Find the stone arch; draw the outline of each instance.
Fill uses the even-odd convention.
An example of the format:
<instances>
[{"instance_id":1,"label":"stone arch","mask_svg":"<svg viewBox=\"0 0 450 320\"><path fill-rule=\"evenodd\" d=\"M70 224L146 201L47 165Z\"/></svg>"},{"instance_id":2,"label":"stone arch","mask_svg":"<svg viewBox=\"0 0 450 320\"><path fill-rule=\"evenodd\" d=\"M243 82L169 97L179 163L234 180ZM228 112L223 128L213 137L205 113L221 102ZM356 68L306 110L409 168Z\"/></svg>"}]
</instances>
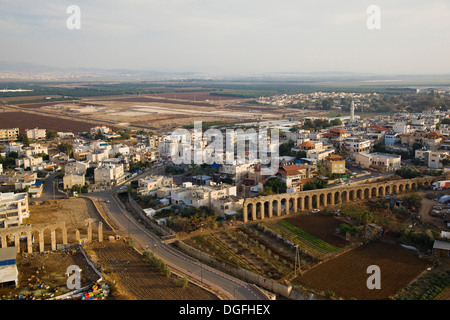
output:
<instances>
[{"instance_id":1,"label":"stone arch","mask_svg":"<svg viewBox=\"0 0 450 320\"><path fill-rule=\"evenodd\" d=\"M340 195L341 199L341 203L345 203L349 201L350 198L349 193L347 190L344 190Z\"/></svg>"},{"instance_id":2,"label":"stone arch","mask_svg":"<svg viewBox=\"0 0 450 320\"><path fill-rule=\"evenodd\" d=\"M405 183L405 188L406 192L412 191L411 190L411 186L408 182L406 185Z\"/></svg>"},{"instance_id":3,"label":"stone arch","mask_svg":"<svg viewBox=\"0 0 450 320\"><path fill-rule=\"evenodd\" d=\"M43 235L41 233L38 229L34 229L31 231L32 239L32 244L33 252L42 252L44 251L44 247L42 246L41 248L40 244L43 239Z\"/></svg>"},{"instance_id":4,"label":"stone arch","mask_svg":"<svg viewBox=\"0 0 450 320\"><path fill-rule=\"evenodd\" d=\"M356 200L362 200L363 198L363 190L361 189L357 189L356 194Z\"/></svg>"},{"instance_id":5,"label":"stone arch","mask_svg":"<svg viewBox=\"0 0 450 320\"><path fill-rule=\"evenodd\" d=\"M384 194L386 195L391 194L391 185L390 187L389 185L385 187L385 193Z\"/></svg>"},{"instance_id":6,"label":"stone arch","mask_svg":"<svg viewBox=\"0 0 450 320\"><path fill-rule=\"evenodd\" d=\"M322 194L319 194L318 199L318 203L317 207L319 208L321 207L325 207L326 205L326 195L324 193L320 193Z\"/></svg>"},{"instance_id":7,"label":"stone arch","mask_svg":"<svg viewBox=\"0 0 450 320\"><path fill-rule=\"evenodd\" d=\"M392 194L398 194L398 187L395 183L392 187Z\"/></svg>"},{"instance_id":8,"label":"stone arch","mask_svg":"<svg viewBox=\"0 0 450 320\"><path fill-rule=\"evenodd\" d=\"M334 205L334 194L332 192L328 192L326 196L326 203L327 207L329 205Z\"/></svg>"},{"instance_id":9,"label":"stone arch","mask_svg":"<svg viewBox=\"0 0 450 320\"><path fill-rule=\"evenodd\" d=\"M312 200L312 199L310 195L306 195L304 198L304 208L305 210L309 210L312 209L312 204L311 206Z\"/></svg>"},{"instance_id":10,"label":"stone arch","mask_svg":"<svg viewBox=\"0 0 450 320\"><path fill-rule=\"evenodd\" d=\"M341 202L341 193L338 191L337 190L334 194L334 204L340 204Z\"/></svg>"},{"instance_id":11,"label":"stone arch","mask_svg":"<svg viewBox=\"0 0 450 320\"><path fill-rule=\"evenodd\" d=\"M371 197L371 192L369 188L365 188L363 192L363 199L370 199Z\"/></svg>"},{"instance_id":12,"label":"stone arch","mask_svg":"<svg viewBox=\"0 0 450 320\"><path fill-rule=\"evenodd\" d=\"M253 205L255 206L256 210L256 218L255 220L261 219L265 218L261 215L263 214L263 209L261 207L261 202L257 201L259 202L254 202Z\"/></svg>"},{"instance_id":13,"label":"stone arch","mask_svg":"<svg viewBox=\"0 0 450 320\"><path fill-rule=\"evenodd\" d=\"M281 204L280 199L274 199L274 201L272 203L273 211L276 216L280 216L281 214Z\"/></svg>"},{"instance_id":14,"label":"stone arch","mask_svg":"<svg viewBox=\"0 0 450 320\"><path fill-rule=\"evenodd\" d=\"M355 190L350 190L349 193L349 200L351 201L355 201L356 199L356 195L354 194L356 194Z\"/></svg>"},{"instance_id":15,"label":"stone arch","mask_svg":"<svg viewBox=\"0 0 450 320\"><path fill-rule=\"evenodd\" d=\"M314 194L311 196L311 200L312 204L311 209L318 208L319 206L319 196L317 194Z\"/></svg>"},{"instance_id":16,"label":"stone arch","mask_svg":"<svg viewBox=\"0 0 450 320\"><path fill-rule=\"evenodd\" d=\"M375 187L374 186L371 190L371 197L377 197L378 195L378 189Z\"/></svg>"},{"instance_id":17,"label":"stone arch","mask_svg":"<svg viewBox=\"0 0 450 320\"><path fill-rule=\"evenodd\" d=\"M403 193L404 191L405 186L403 184L399 184L398 187L398 191L399 193Z\"/></svg>"}]
</instances>

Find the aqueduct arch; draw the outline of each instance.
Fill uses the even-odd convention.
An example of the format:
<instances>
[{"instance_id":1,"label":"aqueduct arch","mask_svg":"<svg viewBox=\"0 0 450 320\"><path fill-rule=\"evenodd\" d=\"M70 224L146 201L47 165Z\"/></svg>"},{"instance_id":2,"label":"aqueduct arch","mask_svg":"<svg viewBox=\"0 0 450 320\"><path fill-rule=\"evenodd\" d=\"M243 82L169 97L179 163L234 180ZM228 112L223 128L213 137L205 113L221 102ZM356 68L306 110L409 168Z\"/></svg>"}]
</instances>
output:
<instances>
[{"instance_id":1,"label":"aqueduct arch","mask_svg":"<svg viewBox=\"0 0 450 320\"><path fill-rule=\"evenodd\" d=\"M442 177L423 177L425 178L403 179L385 182L369 183L353 186L341 186L324 189L312 190L286 194L281 194L251 198L244 200L243 217L244 222L251 220L263 219L267 217L286 215L300 211L309 210L352 201L363 200L367 200L374 197L381 197L390 194L395 194L417 190L421 186L430 186L432 182L437 181L442 179Z\"/></svg>"},{"instance_id":2,"label":"aqueduct arch","mask_svg":"<svg viewBox=\"0 0 450 320\"><path fill-rule=\"evenodd\" d=\"M57 244L62 244L67 245L68 243L67 230L64 222L60 222L58 223L53 223L34 225L28 225L8 228L6 229L0 229L0 238L1 248L4 248L8 246L8 240L14 239L14 244L17 248L18 252L20 251L20 238L26 235L26 245L28 254L33 252L33 242L37 243L39 248L39 252L45 252L45 241L43 240L50 238L50 246L52 251L57 250ZM98 241L101 242L103 238L103 227L101 222L99 222L98 229ZM92 241L92 225L89 223L88 230L88 241ZM77 242L80 238L79 231L76 236Z\"/></svg>"}]
</instances>

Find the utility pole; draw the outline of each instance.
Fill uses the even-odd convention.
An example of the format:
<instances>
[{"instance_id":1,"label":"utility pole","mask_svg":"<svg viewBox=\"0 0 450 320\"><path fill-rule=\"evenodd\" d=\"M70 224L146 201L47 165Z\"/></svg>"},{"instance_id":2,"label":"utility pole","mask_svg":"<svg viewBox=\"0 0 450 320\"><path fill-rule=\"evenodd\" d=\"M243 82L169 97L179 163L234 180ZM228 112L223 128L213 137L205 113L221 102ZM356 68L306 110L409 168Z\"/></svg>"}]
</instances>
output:
<instances>
[{"instance_id":1,"label":"utility pole","mask_svg":"<svg viewBox=\"0 0 450 320\"><path fill-rule=\"evenodd\" d=\"M297 275L297 263L300 271L301 264L300 259L299 245L298 244L294 247L296 248L295 259L295 271L294 269L295 278Z\"/></svg>"}]
</instances>

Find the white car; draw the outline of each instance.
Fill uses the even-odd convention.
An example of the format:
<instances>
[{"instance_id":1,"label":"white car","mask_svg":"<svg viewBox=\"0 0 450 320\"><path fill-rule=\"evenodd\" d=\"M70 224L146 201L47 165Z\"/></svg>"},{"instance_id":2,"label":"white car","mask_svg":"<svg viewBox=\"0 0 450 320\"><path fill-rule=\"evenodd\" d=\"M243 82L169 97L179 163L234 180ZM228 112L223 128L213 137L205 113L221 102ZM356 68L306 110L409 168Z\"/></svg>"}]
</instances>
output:
<instances>
[{"instance_id":1,"label":"white car","mask_svg":"<svg viewBox=\"0 0 450 320\"><path fill-rule=\"evenodd\" d=\"M314 209L310 212L314 213L318 213L322 210L318 209Z\"/></svg>"}]
</instances>

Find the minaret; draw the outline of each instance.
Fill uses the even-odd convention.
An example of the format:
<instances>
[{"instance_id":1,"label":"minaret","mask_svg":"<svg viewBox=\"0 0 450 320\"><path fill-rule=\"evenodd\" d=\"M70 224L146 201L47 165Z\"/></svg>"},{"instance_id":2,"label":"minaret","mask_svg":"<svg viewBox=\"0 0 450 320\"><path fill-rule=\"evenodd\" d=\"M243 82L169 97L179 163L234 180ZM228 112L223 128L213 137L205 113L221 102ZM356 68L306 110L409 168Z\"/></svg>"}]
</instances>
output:
<instances>
[{"instance_id":1,"label":"minaret","mask_svg":"<svg viewBox=\"0 0 450 320\"><path fill-rule=\"evenodd\" d=\"M350 121L353 122L354 120L354 112L355 108L353 99L352 98L350 109Z\"/></svg>"}]
</instances>

